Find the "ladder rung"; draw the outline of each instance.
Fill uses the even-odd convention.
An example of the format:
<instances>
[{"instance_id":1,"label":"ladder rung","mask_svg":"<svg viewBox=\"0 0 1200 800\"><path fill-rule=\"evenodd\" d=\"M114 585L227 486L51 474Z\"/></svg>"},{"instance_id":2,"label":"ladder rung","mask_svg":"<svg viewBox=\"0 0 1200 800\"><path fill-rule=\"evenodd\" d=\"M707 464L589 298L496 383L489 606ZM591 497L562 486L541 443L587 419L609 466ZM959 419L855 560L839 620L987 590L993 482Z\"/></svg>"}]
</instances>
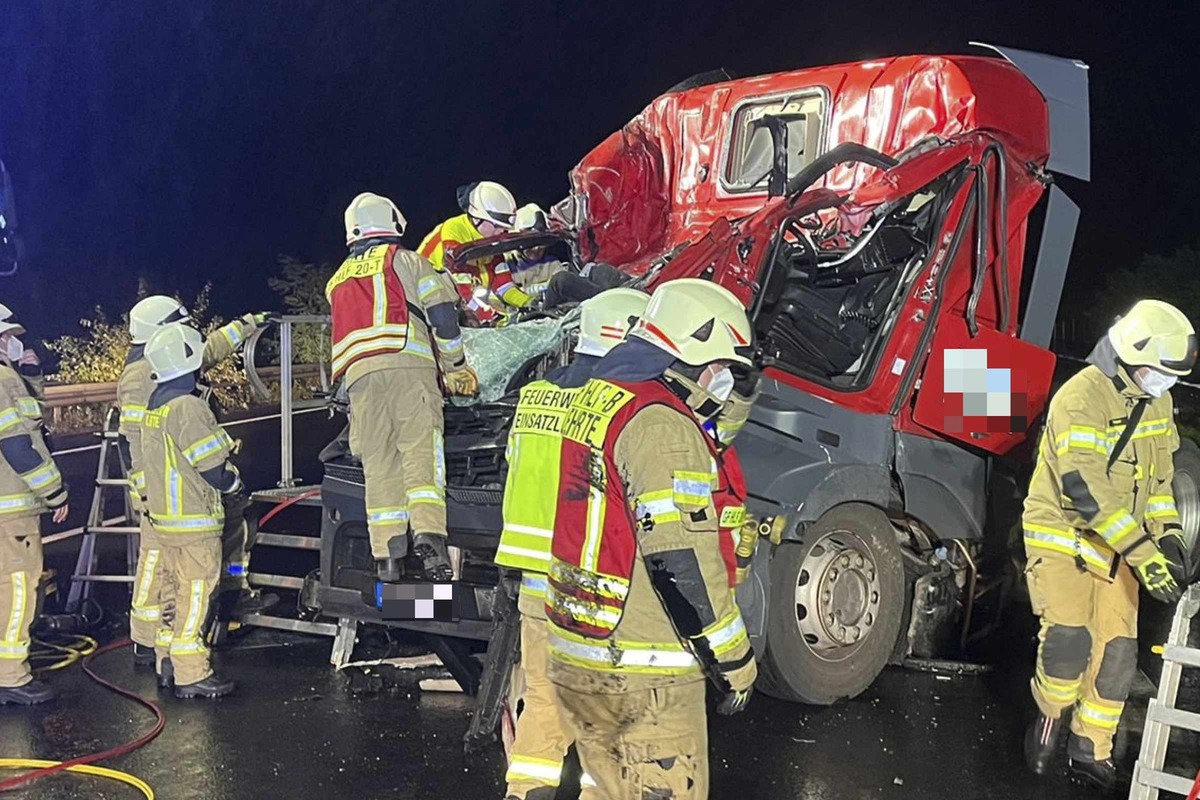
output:
<instances>
[{"instance_id":1,"label":"ladder rung","mask_svg":"<svg viewBox=\"0 0 1200 800\"><path fill-rule=\"evenodd\" d=\"M320 550L321 542L318 537L259 532L255 539L255 545L265 545L308 550Z\"/></svg>"},{"instance_id":2,"label":"ladder rung","mask_svg":"<svg viewBox=\"0 0 1200 800\"><path fill-rule=\"evenodd\" d=\"M299 577L254 573L249 573L247 576L248 581L254 584L258 585L289 589L302 589L304 585L304 579Z\"/></svg>"},{"instance_id":3,"label":"ladder rung","mask_svg":"<svg viewBox=\"0 0 1200 800\"><path fill-rule=\"evenodd\" d=\"M1183 728L1194 731L1200 732L1200 714L1162 706L1156 705L1147 712L1147 722L1159 722L1175 728Z\"/></svg>"},{"instance_id":4,"label":"ladder rung","mask_svg":"<svg viewBox=\"0 0 1200 800\"><path fill-rule=\"evenodd\" d=\"M246 625L299 632L315 634L333 637L338 633L338 625L333 623L326 623L292 619L260 614L250 614L241 618L241 622Z\"/></svg>"},{"instance_id":5,"label":"ladder rung","mask_svg":"<svg viewBox=\"0 0 1200 800\"><path fill-rule=\"evenodd\" d=\"M71 577L73 581L90 582L115 583L134 583L136 576L126 575L75 575Z\"/></svg>"},{"instance_id":6,"label":"ladder rung","mask_svg":"<svg viewBox=\"0 0 1200 800\"><path fill-rule=\"evenodd\" d=\"M1148 786L1185 796L1189 795L1195 781L1168 773L1144 767L1139 764L1135 769L1134 782L1135 786L1139 785Z\"/></svg>"},{"instance_id":7,"label":"ladder rung","mask_svg":"<svg viewBox=\"0 0 1200 800\"><path fill-rule=\"evenodd\" d=\"M105 526L101 525L93 527L90 526L85 529L85 533L95 533L118 534L128 535L140 533L140 527L120 526Z\"/></svg>"},{"instance_id":8,"label":"ladder rung","mask_svg":"<svg viewBox=\"0 0 1200 800\"><path fill-rule=\"evenodd\" d=\"M101 478L96 480L96 484L99 486L110 487L119 487L128 488L130 485L128 480L124 478Z\"/></svg>"},{"instance_id":9,"label":"ladder rung","mask_svg":"<svg viewBox=\"0 0 1200 800\"><path fill-rule=\"evenodd\" d=\"M1200 667L1200 649L1186 647L1175 645L1169 645L1164 648L1162 659L1165 661L1169 661L1192 667Z\"/></svg>"}]
</instances>

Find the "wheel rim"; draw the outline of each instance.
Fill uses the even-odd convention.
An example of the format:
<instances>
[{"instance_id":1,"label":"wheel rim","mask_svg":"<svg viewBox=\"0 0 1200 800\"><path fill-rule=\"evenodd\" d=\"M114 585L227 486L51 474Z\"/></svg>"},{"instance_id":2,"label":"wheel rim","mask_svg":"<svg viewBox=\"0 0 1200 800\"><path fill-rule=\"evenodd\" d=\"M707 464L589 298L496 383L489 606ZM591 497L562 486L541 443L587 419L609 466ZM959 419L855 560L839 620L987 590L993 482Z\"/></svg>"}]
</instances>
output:
<instances>
[{"instance_id":1,"label":"wheel rim","mask_svg":"<svg viewBox=\"0 0 1200 800\"><path fill-rule=\"evenodd\" d=\"M868 639L878 620L881 587L878 568L869 545L852 531L833 531L822 536L811 548L796 579L795 602L795 619L803 641L813 654L826 661L841 661L853 656Z\"/></svg>"},{"instance_id":2,"label":"wheel rim","mask_svg":"<svg viewBox=\"0 0 1200 800\"><path fill-rule=\"evenodd\" d=\"M1189 553L1195 554L1200 538L1200 487L1198 487L1194 476L1187 472L1175 472L1172 488L1176 503L1177 509L1180 515L1184 541Z\"/></svg>"}]
</instances>

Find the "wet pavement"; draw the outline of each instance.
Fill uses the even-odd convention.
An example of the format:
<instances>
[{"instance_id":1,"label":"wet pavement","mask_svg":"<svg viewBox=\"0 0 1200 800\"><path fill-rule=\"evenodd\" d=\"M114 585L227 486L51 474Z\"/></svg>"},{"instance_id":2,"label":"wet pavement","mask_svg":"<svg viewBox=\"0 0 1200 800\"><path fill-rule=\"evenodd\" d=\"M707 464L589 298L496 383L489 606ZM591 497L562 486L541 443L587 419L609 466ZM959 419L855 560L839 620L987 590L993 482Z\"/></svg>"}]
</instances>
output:
<instances>
[{"instance_id":1,"label":"wet pavement","mask_svg":"<svg viewBox=\"0 0 1200 800\"><path fill-rule=\"evenodd\" d=\"M203 798L394 798L398 800L502 798L503 757L500 746L466 757L460 745L473 701L458 694L422 693L416 683L426 672L335 671L328 665L329 641L256 630L218 659L240 685L236 695L217 701L180 701L155 691L153 674L134 670L125 650L98 661L101 674L160 701L168 720L165 732L148 746L110 765L144 778L164 800ZM745 715L710 720L713 797L810 800L874 798L1081 798L1095 796L1056 776L1037 783L1025 774L1018 740L1030 712L1025 687L1029 670L1015 663L982 677L947 676L889 668L866 694L831 708L809 708L756 697ZM101 689L74 667L51 677L63 694L52 707L0 710L0 757L66 758L134 738L153 723L148 712ZM139 797L134 790L98 779L57 775L7 794L12 800ZM1118 739L1118 757L1126 781L1136 752L1149 682L1142 680ZM1196 767L1195 740L1177 743L1172 759Z\"/></svg>"}]
</instances>

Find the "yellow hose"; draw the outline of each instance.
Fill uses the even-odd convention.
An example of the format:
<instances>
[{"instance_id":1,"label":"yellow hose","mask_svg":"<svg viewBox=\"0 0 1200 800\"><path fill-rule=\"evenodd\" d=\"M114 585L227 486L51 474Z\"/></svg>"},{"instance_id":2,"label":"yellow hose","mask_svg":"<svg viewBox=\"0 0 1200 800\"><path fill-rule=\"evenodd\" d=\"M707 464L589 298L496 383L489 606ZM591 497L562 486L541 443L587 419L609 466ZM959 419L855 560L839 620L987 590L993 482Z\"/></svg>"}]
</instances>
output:
<instances>
[{"instance_id":1,"label":"yellow hose","mask_svg":"<svg viewBox=\"0 0 1200 800\"><path fill-rule=\"evenodd\" d=\"M62 669L77 662L82 658L94 652L98 647L98 642L93 638L76 634L63 637L73 640L71 644L60 645L40 640L34 640L35 647L29 657L30 662L49 661L54 662L44 666L35 666L34 671L40 673Z\"/></svg>"},{"instance_id":2,"label":"yellow hose","mask_svg":"<svg viewBox=\"0 0 1200 800\"><path fill-rule=\"evenodd\" d=\"M98 642L93 638L77 634L63 636L71 642L63 645L40 640L34 640L35 647L28 658L32 662L52 662L42 666L34 666L34 672L41 673L65 668L98 650ZM110 779L136 788L149 800L154 800L155 796L150 786L138 777L113 769L91 765L73 765L64 771ZM0 769L29 770L58 766L59 761L32 759L0 758Z\"/></svg>"},{"instance_id":3,"label":"yellow hose","mask_svg":"<svg viewBox=\"0 0 1200 800\"><path fill-rule=\"evenodd\" d=\"M135 776L113 769L91 765L75 765L68 768L64 771L106 778L120 782L138 789L147 800L154 800L155 794L149 785ZM20 759L0 758L0 769L18 769L22 770L37 769L55 766L62 762L33 759Z\"/></svg>"}]
</instances>

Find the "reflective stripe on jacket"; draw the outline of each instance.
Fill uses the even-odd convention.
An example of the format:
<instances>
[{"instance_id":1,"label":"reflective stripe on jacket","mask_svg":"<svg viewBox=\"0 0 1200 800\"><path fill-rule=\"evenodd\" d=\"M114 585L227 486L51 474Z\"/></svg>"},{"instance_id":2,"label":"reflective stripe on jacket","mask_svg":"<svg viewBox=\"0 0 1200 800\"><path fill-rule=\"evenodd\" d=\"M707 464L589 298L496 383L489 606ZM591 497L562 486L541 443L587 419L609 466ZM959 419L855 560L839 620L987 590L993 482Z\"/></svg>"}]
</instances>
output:
<instances>
[{"instance_id":1,"label":"reflective stripe on jacket","mask_svg":"<svg viewBox=\"0 0 1200 800\"><path fill-rule=\"evenodd\" d=\"M1163 534L1166 526L1180 523L1171 486L1174 473L1173 455L1179 444L1170 395L1148 399L1121 367L1112 378L1092 364L1068 380L1051 401L1022 520L1027 556L1073 559L1078 566L1110 581L1116 575L1119 554L1136 565L1155 551L1153 543ZM1134 431L1114 461L1112 455L1126 429L1131 413L1144 398L1147 403Z\"/></svg>"},{"instance_id":2,"label":"reflective stripe on jacket","mask_svg":"<svg viewBox=\"0 0 1200 800\"><path fill-rule=\"evenodd\" d=\"M28 436L34 452L39 460L20 472L4 457L0 457L0 518L37 516L46 509L44 499L58 492L63 487L63 478L42 437L39 418L30 415L32 397L25 382L18 373L8 365L0 363L0 440Z\"/></svg>"},{"instance_id":3,"label":"reflective stripe on jacket","mask_svg":"<svg viewBox=\"0 0 1200 800\"><path fill-rule=\"evenodd\" d=\"M225 465L232 449L232 440L217 423L206 403L193 394L170 399L163 406L146 411L142 433L142 450L148 511L155 530L163 534L218 533L223 529L224 513L220 493L203 478L202 473Z\"/></svg>"}]
</instances>

